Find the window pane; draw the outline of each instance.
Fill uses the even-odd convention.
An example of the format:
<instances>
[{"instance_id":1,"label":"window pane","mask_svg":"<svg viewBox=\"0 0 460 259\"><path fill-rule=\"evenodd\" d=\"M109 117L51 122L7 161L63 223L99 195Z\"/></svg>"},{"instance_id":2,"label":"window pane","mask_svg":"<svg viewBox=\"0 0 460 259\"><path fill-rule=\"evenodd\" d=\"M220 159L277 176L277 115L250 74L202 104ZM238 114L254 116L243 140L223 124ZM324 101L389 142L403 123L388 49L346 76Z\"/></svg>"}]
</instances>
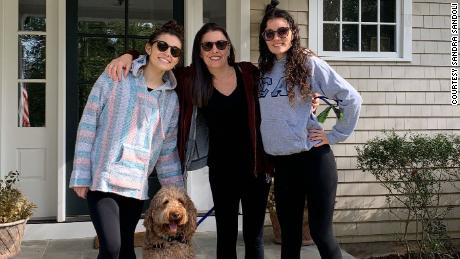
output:
<instances>
[{"instance_id":1,"label":"window pane","mask_svg":"<svg viewBox=\"0 0 460 259\"><path fill-rule=\"evenodd\" d=\"M118 56L124 52L124 46L123 39L117 38L94 38L80 37L78 46L79 48L79 82L85 82L94 83L99 76L103 71L105 67L113 58Z\"/></svg>"},{"instance_id":2,"label":"window pane","mask_svg":"<svg viewBox=\"0 0 460 259\"><path fill-rule=\"evenodd\" d=\"M326 51L339 51L339 41L340 37L339 32L339 25L337 24L324 24L323 27L323 49Z\"/></svg>"},{"instance_id":3,"label":"window pane","mask_svg":"<svg viewBox=\"0 0 460 259\"><path fill-rule=\"evenodd\" d=\"M358 22L359 18L359 0L343 0L343 11L342 9L343 15L343 21L351 21Z\"/></svg>"},{"instance_id":4,"label":"window pane","mask_svg":"<svg viewBox=\"0 0 460 259\"><path fill-rule=\"evenodd\" d=\"M45 118L46 96L46 88L44 83L18 83L18 127L45 127Z\"/></svg>"},{"instance_id":5,"label":"window pane","mask_svg":"<svg viewBox=\"0 0 460 259\"><path fill-rule=\"evenodd\" d=\"M93 85L94 84L82 84L80 85L79 86L79 92L78 90L79 98L79 114L78 116L79 120L80 120L89 95L92 89Z\"/></svg>"},{"instance_id":6,"label":"window pane","mask_svg":"<svg viewBox=\"0 0 460 259\"><path fill-rule=\"evenodd\" d=\"M395 18L396 8L396 0L380 0L380 21L383 22L396 22L396 16Z\"/></svg>"},{"instance_id":7,"label":"window pane","mask_svg":"<svg viewBox=\"0 0 460 259\"><path fill-rule=\"evenodd\" d=\"M129 23L129 27L128 34L133 35L137 35L150 36L153 32L156 25L161 25L168 21L173 19L173 1L155 0L138 0L134 1L129 1L128 18Z\"/></svg>"},{"instance_id":8,"label":"window pane","mask_svg":"<svg viewBox=\"0 0 460 259\"><path fill-rule=\"evenodd\" d=\"M351 25L347 24L343 24L343 34L342 47L343 51L358 51L358 25L356 24Z\"/></svg>"},{"instance_id":9,"label":"window pane","mask_svg":"<svg viewBox=\"0 0 460 259\"><path fill-rule=\"evenodd\" d=\"M95 0L78 0L78 32L83 33L92 33L114 35L125 35L125 1L103 0L93 1Z\"/></svg>"},{"instance_id":10,"label":"window pane","mask_svg":"<svg viewBox=\"0 0 460 259\"><path fill-rule=\"evenodd\" d=\"M18 43L19 47L18 56L18 78L23 79L45 79L46 69L45 71L46 57L46 36L34 35L19 35Z\"/></svg>"},{"instance_id":11,"label":"window pane","mask_svg":"<svg viewBox=\"0 0 460 259\"><path fill-rule=\"evenodd\" d=\"M148 39L134 39L130 38L132 39L128 39L128 44L127 49L134 49L140 51L140 53L144 54L145 52L145 44L147 43Z\"/></svg>"},{"instance_id":12,"label":"window pane","mask_svg":"<svg viewBox=\"0 0 460 259\"><path fill-rule=\"evenodd\" d=\"M380 40L380 51L383 52L395 52L395 42L396 38L395 33L395 26L389 25L381 25Z\"/></svg>"},{"instance_id":13,"label":"window pane","mask_svg":"<svg viewBox=\"0 0 460 259\"><path fill-rule=\"evenodd\" d=\"M324 0L323 3L323 20L326 21L339 21L340 19L340 0Z\"/></svg>"},{"instance_id":14,"label":"window pane","mask_svg":"<svg viewBox=\"0 0 460 259\"><path fill-rule=\"evenodd\" d=\"M377 22L377 0L362 0L362 21L365 22Z\"/></svg>"},{"instance_id":15,"label":"window pane","mask_svg":"<svg viewBox=\"0 0 460 259\"><path fill-rule=\"evenodd\" d=\"M203 0L203 21L204 23L211 22L217 23L219 25L225 28L226 28L226 0Z\"/></svg>"},{"instance_id":16,"label":"window pane","mask_svg":"<svg viewBox=\"0 0 460 259\"><path fill-rule=\"evenodd\" d=\"M19 0L19 6L18 27L20 31L46 31L46 0Z\"/></svg>"},{"instance_id":17,"label":"window pane","mask_svg":"<svg viewBox=\"0 0 460 259\"><path fill-rule=\"evenodd\" d=\"M361 50L364 51L371 51L375 52L378 50L377 45L377 25L363 25L361 28Z\"/></svg>"}]
</instances>

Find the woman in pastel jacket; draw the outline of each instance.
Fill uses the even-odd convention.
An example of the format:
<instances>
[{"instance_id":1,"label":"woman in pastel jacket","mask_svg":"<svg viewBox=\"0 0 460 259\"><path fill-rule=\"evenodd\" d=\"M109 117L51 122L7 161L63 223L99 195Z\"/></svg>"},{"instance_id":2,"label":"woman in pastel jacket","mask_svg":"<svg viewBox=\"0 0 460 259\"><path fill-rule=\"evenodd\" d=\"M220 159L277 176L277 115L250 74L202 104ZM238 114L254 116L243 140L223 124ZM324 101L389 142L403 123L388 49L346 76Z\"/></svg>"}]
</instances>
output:
<instances>
[{"instance_id":1,"label":"woman in pastel jacket","mask_svg":"<svg viewBox=\"0 0 460 259\"><path fill-rule=\"evenodd\" d=\"M155 30L146 44L145 49L148 55L141 58L127 75L119 82L113 81L105 71L95 83L89 96L78 128L73 169L69 185L79 197L87 200L91 219L96 230L100 243L98 258L136 258L134 251L134 232L142 211L144 200L148 199L148 177L155 167L161 186L174 185L183 188L184 184L177 148L177 141L179 102L175 89L177 82L171 70L180 61L183 43L182 28L172 21Z\"/></svg>"}]
</instances>

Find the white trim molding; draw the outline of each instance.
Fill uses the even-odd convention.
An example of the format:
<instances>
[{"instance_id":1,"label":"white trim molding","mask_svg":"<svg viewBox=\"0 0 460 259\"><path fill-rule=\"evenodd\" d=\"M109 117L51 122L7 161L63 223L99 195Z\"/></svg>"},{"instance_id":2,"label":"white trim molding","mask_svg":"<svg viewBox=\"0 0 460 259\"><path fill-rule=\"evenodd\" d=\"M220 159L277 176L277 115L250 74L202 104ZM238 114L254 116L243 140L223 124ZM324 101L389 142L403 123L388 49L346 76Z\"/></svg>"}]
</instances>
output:
<instances>
[{"instance_id":1,"label":"white trim molding","mask_svg":"<svg viewBox=\"0 0 460 259\"><path fill-rule=\"evenodd\" d=\"M5 110L4 106L3 95L3 88L4 83L3 76L3 64L4 60L3 55L4 49L3 47L4 43L3 43L5 32L4 33L4 28L5 22L3 21L4 3L6 1L0 1L0 125L5 125L3 119L3 111ZM4 172L6 171L6 167L4 162L5 160L4 156L3 147L4 130L0 126L0 177L2 177Z\"/></svg>"},{"instance_id":2,"label":"white trim molding","mask_svg":"<svg viewBox=\"0 0 460 259\"><path fill-rule=\"evenodd\" d=\"M191 64L191 55L193 47L193 42L196 32L200 29L203 24L203 1L201 0L198 1L194 0L185 0L184 7L185 11L184 18L185 42L185 54L184 52L185 60L184 64L187 66Z\"/></svg>"},{"instance_id":3,"label":"white trim molding","mask_svg":"<svg viewBox=\"0 0 460 259\"><path fill-rule=\"evenodd\" d=\"M7 1L0 1L0 125L6 125L3 123L6 123L4 119L3 113L5 110L5 103L3 99L4 94L3 93L4 85L6 84L4 78L4 70L3 72L4 64L3 66L4 60L4 45L5 25L4 16L3 12L6 10L5 6ZM5 136L3 127L0 127L0 177L3 176L3 172L6 172L6 166L4 152L3 144L3 140Z\"/></svg>"},{"instance_id":4,"label":"white trim molding","mask_svg":"<svg viewBox=\"0 0 460 259\"><path fill-rule=\"evenodd\" d=\"M234 46L235 51L236 61L250 61L250 1L244 0L226 0L226 24L227 30Z\"/></svg>"},{"instance_id":5,"label":"white trim molding","mask_svg":"<svg viewBox=\"0 0 460 259\"><path fill-rule=\"evenodd\" d=\"M62 222L66 220L66 192L67 188L66 171L66 86L66 48L60 47L58 49L58 98L57 102L58 110L57 126L58 130L57 161L57 175L58 193L57 216L57 221ZM65 46L66 44L66 1L58 1L58 46Z\"/></svg>"},{"instance_id":6,"label":"white trim molding","mask_svg":"<svg viewBox=\"0 0 460 259\"><path fill-rule=\"evenodd\" d=\"M309 0L309 48L315 51L322 58L326 60L349 61L369 61L373 62L380 61L393 61L410 62L412 59L412 0L396 0L396 52L377 52L337 51L323 51L322 44L323 35L322 31L323 7L323 0Z\"/></svg>"}]
</instances>

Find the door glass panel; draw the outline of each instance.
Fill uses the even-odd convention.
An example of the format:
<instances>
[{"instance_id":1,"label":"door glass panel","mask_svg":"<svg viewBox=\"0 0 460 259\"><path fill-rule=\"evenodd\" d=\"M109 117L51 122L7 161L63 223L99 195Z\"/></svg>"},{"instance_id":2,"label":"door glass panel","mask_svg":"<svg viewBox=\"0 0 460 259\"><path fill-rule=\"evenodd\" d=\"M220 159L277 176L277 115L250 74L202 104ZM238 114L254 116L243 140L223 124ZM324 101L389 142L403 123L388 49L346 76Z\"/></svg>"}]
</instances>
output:
<instances>
[{"instance_id":1,"label":"door glass panel","mask_svg":"<svg viewBox=\"0 0 460 259\"><path fill-rule=\"evenodd\" d=\"M46 31L46 0L19 0L19 6L18 27L19 31Z\"/></svg>"},{"instance_id":2,"label":"door glass panel","mask_svg":"<svg viewBox=\"0 0 460 259\"><path fill-rule=\"evenodd\" d=\"M46 96L46 90L45 83L19 83L18 86L18 127L45 127L45 118Z\"/></svg>"},{"instance_id":3,"label":"door glass panel","mask_svg":"<svg viewBox=\"0 0 460 259\"><path fill-rule=\"evenodd\" d=\"M80 82L95 82L100 75L103 71L105 67L113 58L118 56L124 52L124 43L122 38L100 38L80 37L78 46L79 48L79 78Z\"/></svg>"},{"instance_id":4,"label":"door glass panel","mask_svg":"<svg viewBox=\"0 0 460 259\"><path fill-rule=\"evenodd\" d=\"M46 36L38 35L19 35L19 39L18 64L18 79L45 79L46 71Z\"/></svg>"},{"instance_id":5,"label":"door glass panel","mask_svg":"<svg viewBox=\"0 0 460 259\"><path fill-rule=\"evenodd\" d=\"M173 1L155 0L136 0L134 1L129 1L128 23L129 25L128 34L132 35L143 36L150 36L156 27L156 26L160 26L166 22L173 19Z\"/></svg>"},{"instance_id":6,"label":"door glass panel","mask_svg":"<svg viewBox=\"0 0 460 259\"><path fill-rule=\"evenodd\" d=\"M127 44L127 49L133 49L137 50L141 53L145 53L145 45L147 41L146 39L139 39L129 38Z\"/></svg>"},{"instance_id":7,"label":"door glass panel","mask_svg":"<svg viewBox=\"0 0 460 259\"><path fill-rule=\"evenodd\" d=\"M125 5L123 0L118 1L110 0L100 0L96 1L92 0L78 0L78 32L81 33L102 34L109 35L124 35L125 27Z\"/></svg>"},{"instance_id":8,"label":"door glass panel","mask_svg":"<svg viewBox=\"0 0 460 259\"><path fill-rule=\"evenodd\" d=\"M213 22L225 28L226 28L226 0L203 0L203 21L204 23Z\"/></svg>"}]
</instances>

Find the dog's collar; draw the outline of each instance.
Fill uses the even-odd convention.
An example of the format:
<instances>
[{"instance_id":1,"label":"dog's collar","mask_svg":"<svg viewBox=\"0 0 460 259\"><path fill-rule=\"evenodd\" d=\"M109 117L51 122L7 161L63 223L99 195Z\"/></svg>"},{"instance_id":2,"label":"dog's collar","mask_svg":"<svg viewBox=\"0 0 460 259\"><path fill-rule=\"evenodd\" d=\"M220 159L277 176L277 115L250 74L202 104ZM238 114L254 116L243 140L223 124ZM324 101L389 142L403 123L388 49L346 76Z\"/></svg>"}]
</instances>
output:
<instances>
[{"instance_id":1,"label":"dog's collar","mask_svg":"<svg viewBox=\"0 0 460 259\"><path fill-rule=\"evenodd\" d=\"M163 243L156 243L158 244L153 244L148 247L151 249L161 249L165 248L165 244Z\"/></svg>"},{"instance_id":2,"label":"dog's collar","mask_svg":"<svg viewBox=\"0 0 460 259\"><path fill-rule=\"evenodd\" d=\"M160 236L162 237L160 238L169 243L174 241L185 244L189 244L189 241L184 238L184 236L180 235L177 236ZM166 247L166 243L164 242L160 242L158 243L149 245L149 248L152 249L163 249Z\"/></svg>"},{"instance_id":3,"label":"dog's collar","mask_svg":"<svg viewBox=\"0 0 460 259\"><path fill-rule=\"evenodd\" d=\"M187 241L183 235L177 235L175 236L161 236L162 239L168 242L171 242L176 241L180 243L188 244L189 243L188 239Z\"/></svg>"}]
</instances>

